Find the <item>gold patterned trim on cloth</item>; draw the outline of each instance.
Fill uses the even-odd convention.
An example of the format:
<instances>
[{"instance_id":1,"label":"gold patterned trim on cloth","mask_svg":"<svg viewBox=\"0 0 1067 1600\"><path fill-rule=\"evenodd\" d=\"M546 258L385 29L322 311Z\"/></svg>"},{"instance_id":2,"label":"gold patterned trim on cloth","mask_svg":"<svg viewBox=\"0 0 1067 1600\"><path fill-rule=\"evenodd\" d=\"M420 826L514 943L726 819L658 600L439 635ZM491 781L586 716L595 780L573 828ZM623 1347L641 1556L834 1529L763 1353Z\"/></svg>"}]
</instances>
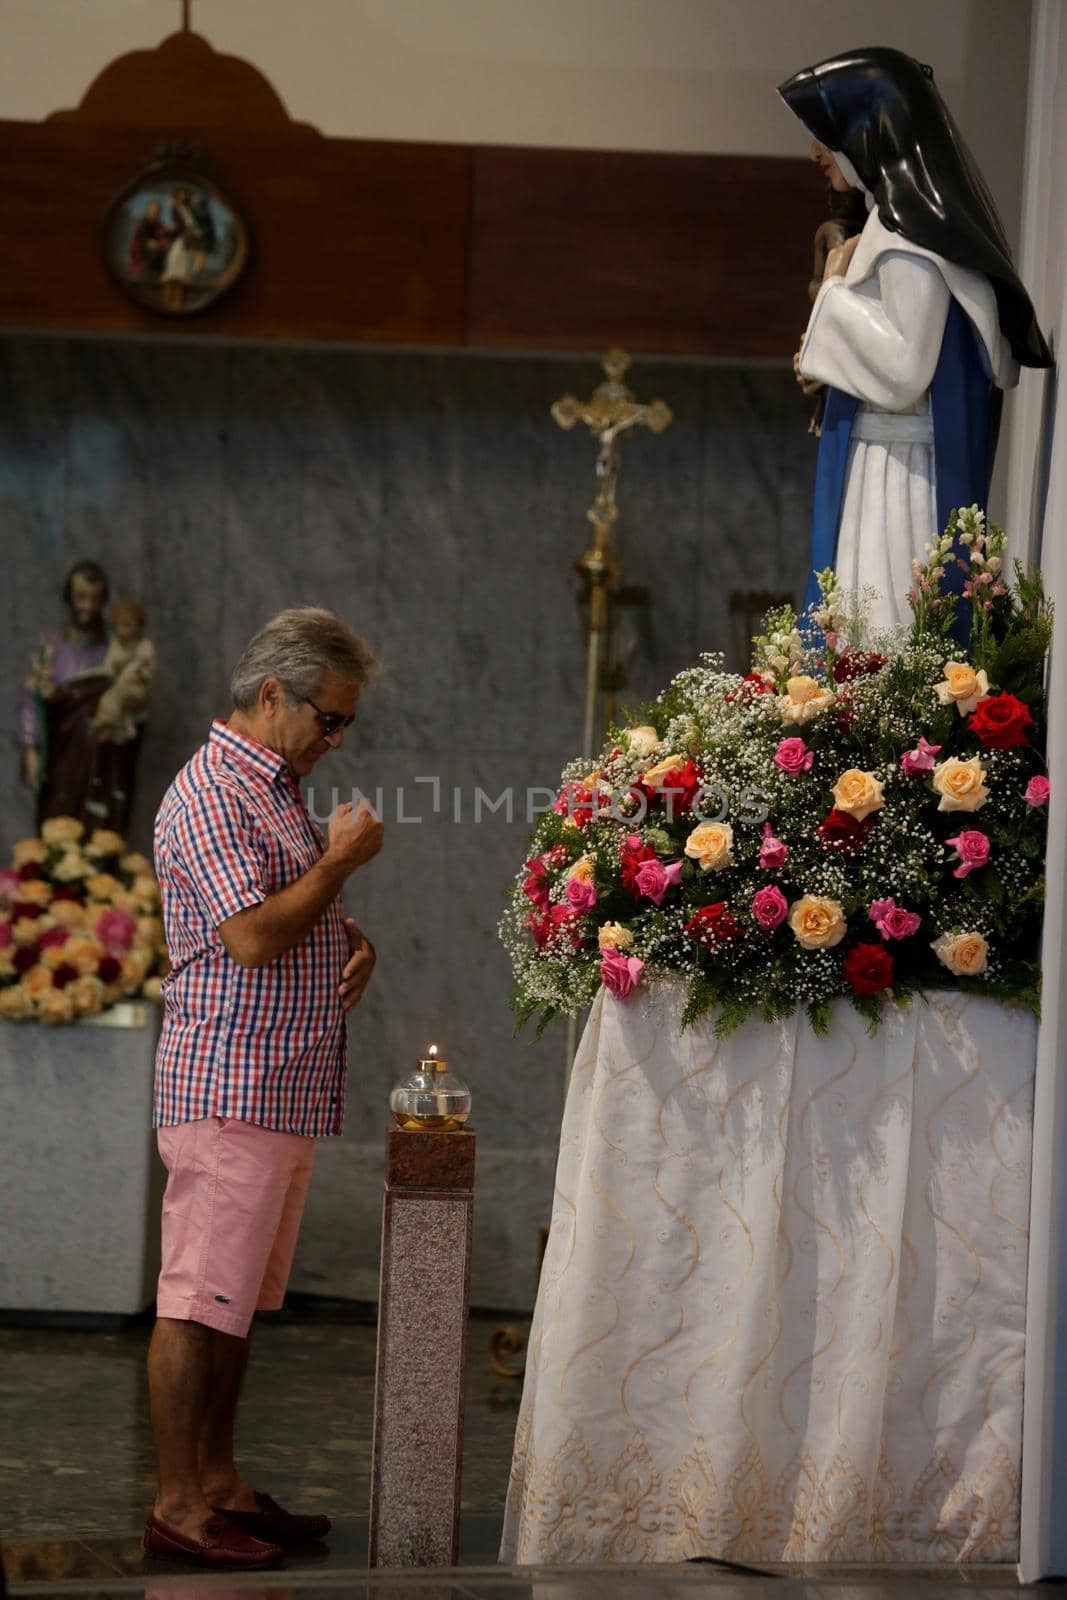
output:
<instances>
[{"instance_id":1,"label":"gold patterned trim on cloth","mask_svg":"<svg viewBox=\"0 0 1067 1600\"><path fill-rule=\"evenodd\" d=\"M518 1432L508 1499L508 1521L520 1529L520 1545L510 1558L523 1565L677 1563L701 1555L748 1563L815 1560L881 1563L1006 1563L1017 1558L1019 1489L1017 1465L990 1432L979 1477L968 1483L944 1451L937 1449L906 1488L892 1472L883 1453L874 1481L866 1482L841 1446L821 1475L810 1454L802 1450L772 1483L754 1441L740 1460L714 1465L713 1448L700 1436L679 1462L656 1461L643 1433L635 1430L611 1465L602 1472L579 1427L573 1426L560 1449L544 1464L531 1451L527 1423Z\"/></svg>"}]
</instances>

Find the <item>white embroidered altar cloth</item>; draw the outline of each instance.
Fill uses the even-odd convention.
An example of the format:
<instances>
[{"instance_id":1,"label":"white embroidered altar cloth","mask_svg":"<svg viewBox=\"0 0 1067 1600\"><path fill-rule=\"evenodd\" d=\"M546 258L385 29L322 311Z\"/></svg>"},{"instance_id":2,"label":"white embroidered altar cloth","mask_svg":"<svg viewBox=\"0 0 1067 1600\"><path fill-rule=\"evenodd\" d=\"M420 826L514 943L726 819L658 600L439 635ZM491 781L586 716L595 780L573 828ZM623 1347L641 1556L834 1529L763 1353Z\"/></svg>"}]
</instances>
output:
<instances>
[{"instance_id":1,"label":"white embroidered altar cloth","mask_svg":"<svg viewBox=\"0 0 1067 1600\"><path fill-rule=\"evenodd\" d=\"M597 999L578 1053L564 1115L551 1230L534 1318L500 1558L522 1564L673 1562L704 1553L742 1561L1007 1562L1017 1557L1028 1210L1036 1021L1019 1008L958 993L939 993L888 1014L874 1038L847 1002L837 1003L829 1035L818 1039L801 1013L778 1026L751 1021L722 1043L707 1023L680 1034L678 992Z\"/></svg>"}]
</instances>

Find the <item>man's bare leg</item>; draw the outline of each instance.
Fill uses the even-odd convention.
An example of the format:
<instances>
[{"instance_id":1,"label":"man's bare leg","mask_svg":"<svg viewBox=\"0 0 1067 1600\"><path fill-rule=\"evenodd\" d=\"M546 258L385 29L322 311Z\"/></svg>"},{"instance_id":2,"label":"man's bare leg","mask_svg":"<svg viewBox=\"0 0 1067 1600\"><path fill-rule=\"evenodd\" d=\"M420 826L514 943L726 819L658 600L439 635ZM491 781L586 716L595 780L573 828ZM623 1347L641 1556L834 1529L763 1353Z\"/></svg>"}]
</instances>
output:
<instances>
[{"instance_id":1,"label":"man's bare leg","mask_svg":"<svg viewBox=\"0 0 1067 1600\"><path fill-rule=\"evenodd\" d=\"M148 1372L151 1418L158 1473L158 1490L153 1512L161 1521L192 1538L199 1537L203 1525L211 1516L211 1505L204 1493L199 1473L198 1446L210 1394L212 1337L214 1330L194 1321L158 1318L148 1352Z\"/></svg>"},{"instance_id":2,"label":"man's bare leg","mask_svg":"<svg viewBox=\"0 0 1067 1600\"><path fill-rule=\"evenodd\" d=\"M249 1354L250 1337L242 1339L209 1329L211 1335L209 1388L198 1441L198 1470L205 1497L210 1505L222 1509L254 1511L256 1507L254 1492L241 1478L236 1469L234 1438L236 1413Z\"/></svg>"}]
</instances>

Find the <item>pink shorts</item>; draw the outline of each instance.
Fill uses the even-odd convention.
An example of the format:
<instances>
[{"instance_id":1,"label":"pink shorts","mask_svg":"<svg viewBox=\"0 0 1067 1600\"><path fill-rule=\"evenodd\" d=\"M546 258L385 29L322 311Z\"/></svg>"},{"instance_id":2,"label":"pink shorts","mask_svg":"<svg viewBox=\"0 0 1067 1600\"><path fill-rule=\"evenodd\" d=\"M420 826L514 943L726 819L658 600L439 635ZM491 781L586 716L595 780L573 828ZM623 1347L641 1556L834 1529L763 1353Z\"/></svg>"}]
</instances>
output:
<instances>
[{"instance_id":1,"label":"pink shorts","mask_svg":"<svg viewBox=\"0 0 1067 1600\"><path fill-rule=\"evenodd\" d=\"M211 1117L157 1129L158 1150L169 1175L162 1208L162 1265L157 1294L157 1316L196 1321L237 1337L246 1337L255 1311L282 1307L315 1154L315 1140L230 1118Z\"/></svg>"}]
</instances>

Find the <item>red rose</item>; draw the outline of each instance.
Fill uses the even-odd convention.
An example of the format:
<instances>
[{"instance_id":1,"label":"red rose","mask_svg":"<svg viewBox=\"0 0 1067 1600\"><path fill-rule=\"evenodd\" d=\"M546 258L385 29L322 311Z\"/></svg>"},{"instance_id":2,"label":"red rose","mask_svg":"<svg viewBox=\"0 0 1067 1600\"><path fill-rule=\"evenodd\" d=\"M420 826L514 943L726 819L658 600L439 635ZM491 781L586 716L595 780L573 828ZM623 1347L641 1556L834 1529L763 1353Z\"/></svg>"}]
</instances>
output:
<instances>
[{"instance_id":1,"label":"red rose","mask_svg":"<svg viewBox=\"0 0 1067 1600\"><path fill-rule=\"evenodd\" d=\"M726 703L732 703L738 701L747 702L764 695L776 693L774 685L766 682L758 673L750 672L742 680L736 689L726 694L724 698Z\"/></svg>"},{"instance_id":2,"label":"red rose","mask_svg":"<svg viewBox=\"0 0 1067 1600\"><path fill-rule=\"evenodd\" d=\"M1032 725L1034 720L1026 704L1009 693L990 694L979 703L968 719L968 726L985 748L1004 749L1029 743L1023 730Z\"/></svg>"},{"instance_id":3,"label":"red rose","mask_svg":"<svg viewBox=\"0 0 1067 1600\"><path fill-rule=\"evenodd\" d=\"M20 901L16 900L12 904L10 911L10 919L14 924L21 918L37 919L43 915L44 908L32 901Z\"/></svg>"},{"instance_id":4,"label":"red rose","mask_svg":"<svg viewBox=\"0 0 1067 1600\"><path fill-rule=\"evenodd\" d=\"M83 897L83 891L72 885L62 885L54 889L52 898L53 902L60 901L68 901L80 903Z\"/></svg>"},{"instance_id":5,"label":"red rose","mask_svg":"<svg viewBox=\"0 0 1067 1600\"><path fill-rule=\"evenodd\" d=\"M62 989L69 983L79 977L78 969L69 963L62 963L53 971L53 986L58 989Z\"/></svg>"},{"instance_id":6,"label":"red rose","mask_svg":"<svg viewBox=\"0 0 1067 1600\"><path fill-rule=\"evenodd\" d=\"M635 899L640 898L640 891L636 882L638 870L644 862L657 859L656 851L651 847L639 843L639 835L629 836L638 841L635 845L628 842L622 853L620 870L622 884Z\"/></svg>"},{"instance_id":7,"label":"red rose","mask_svg":"<svg viewBox=\"0 0 1067 1600\"><path fill-rule=\"evenodd\" d=\"M18 869L18 877L20 881L25 882L36 880L44 877L44 873L42 868L39 863L30 861L26 863Z\"/></svg>"},{"instance_id":8,"label":"red rose","mask_svg":"<svg viewBox=\"0 0 1067 1600\"><path fill-rule=\"evenodd\" d=\"M888 657L874 652L846 649L834 663L833 678L838 683L850 682L867 675L878 674L886 664Z\"/></svg>"},{"instance_id":9,"label":"red rose","mask_svg":"<svg viewBox=\"0 0 1067 1600\"><path fill-rule=\"evenodd\" d=\"M38 949L36 944L24 944L15 948L13 959L14 970L21 976L37 963L38 957Z\"/></svg>"},{"instance_id":10,"label":"red rose","mask_svg":"<svg viewBox=\"0 0 1067 1600\"><path fill-rule=\"evenodd\" d=\"M856 995L871 996L891 987L893 980L893 959L883 944L858 943L849 950L843 962L843 973L852 990Z\"/></svg>"},{"instance_id":11,"label":"red rose","mask_svg":"<svg viewBox=\"0 0 1067 1600\"><path fill-rule=\"evenodd\" d=\"M689 759L681 766L668 772L656 789L643 784L639 785L650 806L659 801L669 805L669 815L677 816L689 810L702 782L693 759Z\"/></svg>"},{"instance_id":12,"label":"red rose","mask_svg":"<svg viewBox=\"0 0 1067 1600\"><path fill-rule=\"evenodd\" d=\"M592 819L597 809L592 790L580 783L573 782L566 785L559 795L554 806L556 812L565 816L580 829L584 829Z\"/></svg>"},{"instance_id":13,"label":"red rose","mask_svg":"<svg viewBox=\"0 0 1067 1600\"><path fill-rule=\"evenodd\" d=\"M105 985L112 984L118 980L121 975L121 964L114 956L106 955L98 962L97 975Z\"/></svg>"},{"instance_id":14,"label":"red rose","mask_svg":"<svg viewBox=\"0 0 1067 1600\"><path fill-rule=\"evenodd\" d=\"M869 816L861 822L848 813L833 808L815 830L815 834L825 848L846 852L859 848L863 844L875 821L874 816Z\"/></svg>"},{"instance_id":15,"label":"red rose","mask_svg":"<svg viewBox=\"0 0 1067 1600\"><path fill-rule=\"evenodd\" d=\"M743 925L728 911L724 902L717 902L701 908L686 922L684 932L697 944L708 947L743 935Z\"/></svg>"}]
</instances>

